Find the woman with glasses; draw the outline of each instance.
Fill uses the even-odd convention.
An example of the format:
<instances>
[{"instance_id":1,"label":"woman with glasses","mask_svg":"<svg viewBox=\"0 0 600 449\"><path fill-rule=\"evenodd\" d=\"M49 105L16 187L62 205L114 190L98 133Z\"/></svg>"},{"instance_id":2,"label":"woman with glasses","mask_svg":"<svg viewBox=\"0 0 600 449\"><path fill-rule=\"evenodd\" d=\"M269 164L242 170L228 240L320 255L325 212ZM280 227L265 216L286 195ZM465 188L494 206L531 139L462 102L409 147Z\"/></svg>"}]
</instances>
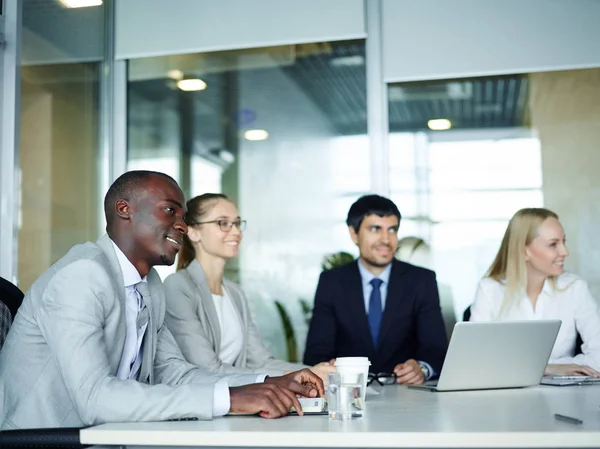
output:
<instances>
[{"instance_id":1,"label":"woman with glasses","mask_svg":"<svg viewBox=\"0 0 600 449\"><path fill-rule=\"evenodd\" d=\"M256 372L274 376L307 367L275 359L263 343L252 320L246 298L240 286L224 278L225 263L237 256L246 222L240 218L236 207L226 195L209 193L194 198L187 202L186 222L189 228L178 257L177 272L169 276L164 282L167 300L166 322L186 359L193 364L214 372ZM310 369L322 377L334 368L328 363L321 363Z\"/></svg>"},{"instance_id":2,"label":"woman with glasses","mask_svg":"<svg viewBox=\"0 0 600 449\"><path fill-rule=\"evenodd\" d=\"M546 375L583 375L600 376L600 313L585 281L570 273L564 272L564 262L568 255L564 230L556 214L548 209L538 208L527 208L517 212L510 221L495 259L486 276L480 281L474 302L471 307L471 321L490 321L560 319L562 323L546 371ZM583 341L582 354L575 354L578 333Z\"/></svg>"}]
</instances>

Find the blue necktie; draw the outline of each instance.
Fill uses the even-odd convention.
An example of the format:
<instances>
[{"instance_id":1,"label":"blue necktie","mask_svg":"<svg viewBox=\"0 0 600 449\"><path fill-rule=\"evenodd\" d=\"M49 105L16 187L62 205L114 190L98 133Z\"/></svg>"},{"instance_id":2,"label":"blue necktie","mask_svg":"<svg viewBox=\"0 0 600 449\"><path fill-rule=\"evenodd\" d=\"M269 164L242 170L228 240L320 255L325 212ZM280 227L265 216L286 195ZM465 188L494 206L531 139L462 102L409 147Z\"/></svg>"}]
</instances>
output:
<instances>
[{"instance_id":1,"label":"blue necktie","mask_svg":"<svg viewBox=\"0 0 600 449\"><path fill-rule=\"evenodd\" d=\"M373 288L370 297L369 306L368 321L374 347L377 347L377 343L382 315L382 305L380 287L383 282L381 279L375 278L369 281Z\"/></svg>"}]
</instances>

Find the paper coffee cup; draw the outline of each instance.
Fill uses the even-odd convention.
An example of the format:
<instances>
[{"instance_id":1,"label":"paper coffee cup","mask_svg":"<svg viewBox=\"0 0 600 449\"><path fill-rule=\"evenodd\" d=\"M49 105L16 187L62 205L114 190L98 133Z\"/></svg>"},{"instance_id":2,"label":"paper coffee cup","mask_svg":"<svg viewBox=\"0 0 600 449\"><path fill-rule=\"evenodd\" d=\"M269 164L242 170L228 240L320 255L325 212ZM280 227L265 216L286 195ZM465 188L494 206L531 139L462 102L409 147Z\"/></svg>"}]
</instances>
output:
<instances>
[{"instance_id":1,"label":"paper coffee cup","mask_svg":"<svg viewBox=\"0 0 600 449\"><path fill-rule=\"evenodd\" d=\"M363 404L366 396L366 387L369 370L371 363L367 357L337 357L334 365L338 373L339 373L344 377L349 376L349 381L354 381L354 378L358 378L357 374L363 374L362 397Z\"/></svg>"}]
</instances>

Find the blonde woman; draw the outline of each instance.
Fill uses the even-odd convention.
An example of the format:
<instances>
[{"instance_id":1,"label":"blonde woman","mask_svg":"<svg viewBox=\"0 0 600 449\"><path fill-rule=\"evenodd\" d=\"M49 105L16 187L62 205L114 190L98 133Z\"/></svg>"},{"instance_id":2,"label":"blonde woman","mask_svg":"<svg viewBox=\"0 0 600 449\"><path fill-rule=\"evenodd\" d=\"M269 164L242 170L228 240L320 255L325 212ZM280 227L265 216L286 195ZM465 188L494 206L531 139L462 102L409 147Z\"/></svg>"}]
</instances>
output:
<instances>
[{"instance_id":1,"label":"blonde woman","mask_svg":"<svg viewBox=\"0 0 600 449\"><path fill-rule=\"evenodd\" d=\"M253 372L276 376L306 367L305 365L291 363L275 359L263 343L251 318L247 300L240 286L224 278L225 263L238 255L246 222L240 218L236 207L225 195L208 193L194 198L187 202L186 222L189 228L178 257L178 271L168 277L164 282L167 300L166 321L184 356L189 362L213 372ZM327 372L335 369L328 362L310 368L323 379Z\"/></svg>"},{"instance_id":2,"label":"blonde woman","mask_svg":"<svg viewBox=\"0 0 600 449\"><path fill-rule=\"evenodd\" d=\"M479 283L474 303L471 307L471 321L560 319L562 324L546 370L546 375L586 375L599 376L600 366L600 315L597 304L591 295L586 282L574 275L564 271L564 262L569 253L566 244L565 234L557 215L548 209L538 208L527 208L518 211L510 221L495 259L486 276ZM581 354L575 355L577 333L583 341Z\"/></svg>"}]
</instances>

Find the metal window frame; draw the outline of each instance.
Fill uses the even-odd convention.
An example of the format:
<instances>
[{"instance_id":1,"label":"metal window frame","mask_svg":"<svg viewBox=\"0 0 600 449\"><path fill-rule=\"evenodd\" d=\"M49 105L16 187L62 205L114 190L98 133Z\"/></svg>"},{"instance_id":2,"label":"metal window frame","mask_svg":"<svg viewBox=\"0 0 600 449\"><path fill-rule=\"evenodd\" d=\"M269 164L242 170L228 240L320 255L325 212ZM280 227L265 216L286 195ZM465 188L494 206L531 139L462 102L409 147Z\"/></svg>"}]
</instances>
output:
<instances>
[{"instance_id":1,"label":"metal window frame","mask_svg":"<svg viewBox=\"0 0 600 449\"><path fill-rule=\"evenodd\" d=\"M0 218L0 272L0 276L15 282L17 274L18 232L18 216L20 196L19 141L20 81L21 39L22 15L22 2L11 1L3 2L4 13L0 19L0 33L3 37L0 46Z\"/></svg>"},{"instance_id":2,"label":"metal window frame","mask_svg":"<svg viewBox=\"0 0 600 449\"><path fill-rule=\"evenodd\" d=\"M382 0L365 0L365 11L367 35L366 40L366 66L367 126L370 145L370 160L371 192L389 197L390 193L389 136L388 103L387 85L383 77Z\"/></svg>"},{"instance_id":3,"label":"metal window frame","mask_svg":"<svg viewBox=\"0 0 600 449\"><path fill-rule=\"evenodd\" d=\"M103 234L106 224L104 213L103 202L105 194L112 182L119 176L126 171L127 138L127 65L125 60L115 60L116 0L104 0L104 58L101 64L100 89L100 121L99 125L100 133L98 159L100 170L99 185L97 202L98 206L98 226L99 234Z\"/></svg>"}]
</instances>

